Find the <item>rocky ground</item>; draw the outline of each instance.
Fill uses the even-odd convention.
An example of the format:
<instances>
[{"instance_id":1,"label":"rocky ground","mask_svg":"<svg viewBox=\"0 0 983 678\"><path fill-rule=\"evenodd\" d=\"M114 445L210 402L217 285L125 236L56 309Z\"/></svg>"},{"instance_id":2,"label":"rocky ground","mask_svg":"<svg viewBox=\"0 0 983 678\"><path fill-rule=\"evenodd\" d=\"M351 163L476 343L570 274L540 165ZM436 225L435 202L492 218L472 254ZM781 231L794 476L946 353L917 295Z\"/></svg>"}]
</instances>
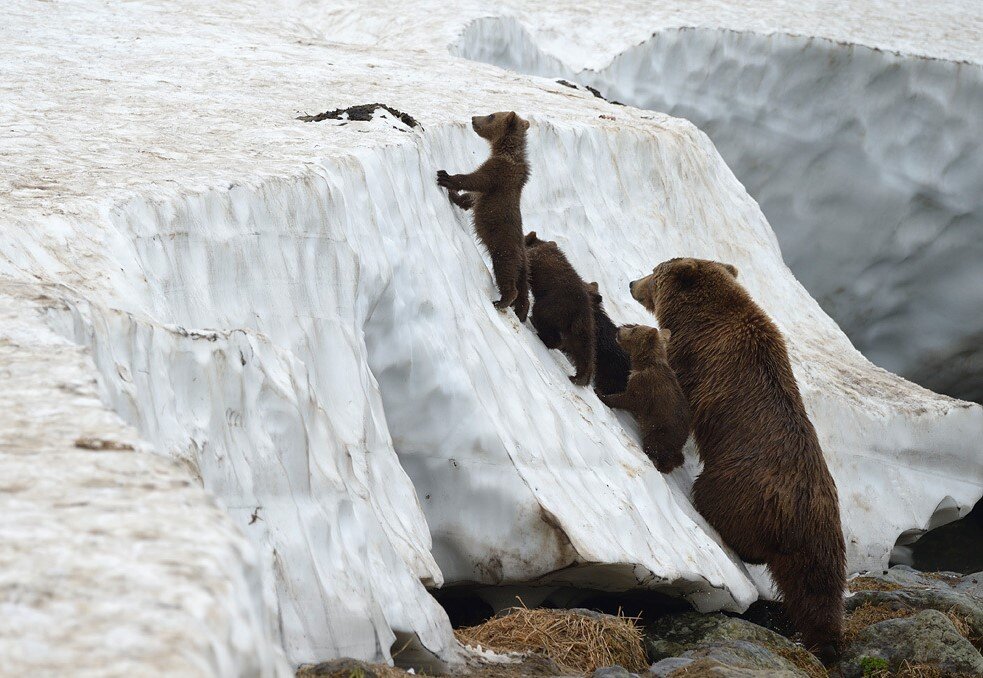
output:
<instances>
[{"instance_id":1,"label":"rocky ground","mask_svg":"<svg viewBox=\"0 0 983 678\"><path fill-rule=\"evenodd\" d=\"M601 667L588 674L595 678L640 678L646 676L689 678L698 676L761 677L924 678L960 678L983 675L983 572L967 575L943 572L922 573L902 565L857 577L850 582L851 593L846 602L845 649L839 665L826 668L794 639L779 632L785 628L779 619L764 622L772 629L732 615L688 613L669 615L644 624L644 648L651 666L645 672L633 673L620 666ZM531 654L507 664L477 662L466 676L569 676L585 674L567 669L543 654ZM300 668L298 676L344 678L388 678L410 675L399 669L344 660Z\"/></svg>"}]
</instances>

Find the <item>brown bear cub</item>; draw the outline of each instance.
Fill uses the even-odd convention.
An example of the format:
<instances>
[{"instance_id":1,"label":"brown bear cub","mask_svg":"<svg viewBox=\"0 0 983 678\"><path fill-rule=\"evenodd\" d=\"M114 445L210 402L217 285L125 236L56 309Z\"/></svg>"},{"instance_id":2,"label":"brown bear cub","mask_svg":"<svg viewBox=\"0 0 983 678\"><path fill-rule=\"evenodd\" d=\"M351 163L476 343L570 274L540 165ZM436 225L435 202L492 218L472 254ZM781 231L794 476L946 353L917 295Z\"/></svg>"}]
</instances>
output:
<instances>
[{"instance_id":1,"label":"brown bear cub","mask_svg":"<svg viewBox=\"0 0 983 678\"><path fill-rule=\"evenodd\" d=\"M596 358L594 382L595 390L598 394L620 393L626 390L631 366L629 355L618 342L618 329L606 313L602 304L603 300L597 282L592 282L587 285L588 294L591 299L594 313L596 344Z\"/></svg>"},{"instance_id":2,"label":"brown bear cub","mask_svg":"<svg viewBox=\"0 0 983 678\"><path fill-rule=\"evenodd\" d=\"M666 474L684 463L682 450L690 434L690 410L667 356L667 344L671 332L646 326L626 325L618 329L617 340L628 352L631 362L631 370L626 389L622 392L605 395L599 394L600 400L610 407L624 409L632 413L639 425L644 451L660 471Z\"/></svg>"},{"instance_id":3,"label":"brown bear cub","mask_svg":"<svg viewBox=\"0 0 983 678\"><path fill-rule=\"evenodd\" d=\"M694 505L746 563L767 563L793 623L802 633L806 645L829 662L840 650L845 582L845 551L836 486L824 459L818 437L805 409L791 366L785 341L776 325L737 281L737 270L729 264L689 258L676 258L658 265L652 274L630 284L631 295L656 316L660 325L673 333L667 354L693 412L693 430L704 467L693 488Z\"/></svg>"},{"instance_id":4,"label":"brown bear cub","mask_svg":"<svg viewBox=\"0 0 983 678\"><path fill-rule=\"evenodd\" d=\"M549 348L559 348L570 358L576 369L576 375L570 378L573 383L582 386L589 384L594 372L595 360L595 332L592 305L585 284L554 241L540 241L534 231L525 236L525 244L529 265L529 279L534 299L531 316L531 321L543 343Z\"/></svg>"},{"instance_id":5,"label":"brown bear cub","mask_svg":"<svg viewBox=\"0 0 983 678\"><path fill-rule=\"evenodd\" d=\"M521 193L530 173L526 155L526 133L530 123L511 112L498 112L485 116L472 117L472 127L477 134L487 140L491 146L491 156L473 173L449 175L444 169L437 172L437 184L448 189L451 201L465 210L472 209L475 231L491 257L494 275L501 297L494 305L502 311L513 306L519 320L524 322L529 311L527 260L524 246L520 203Z\"/></svg>"}]
</instances>

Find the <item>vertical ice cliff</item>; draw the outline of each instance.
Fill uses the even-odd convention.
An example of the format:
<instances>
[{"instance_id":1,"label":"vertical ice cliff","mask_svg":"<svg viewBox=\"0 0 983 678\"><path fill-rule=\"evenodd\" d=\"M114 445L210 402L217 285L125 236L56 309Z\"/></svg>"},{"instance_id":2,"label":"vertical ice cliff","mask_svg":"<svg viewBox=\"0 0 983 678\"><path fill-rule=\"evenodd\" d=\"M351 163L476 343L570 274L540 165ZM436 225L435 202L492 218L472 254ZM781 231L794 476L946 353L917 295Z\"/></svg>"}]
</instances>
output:
<instances>
[{"instance_id":1,"label":"vertical ice cliff","mask_svg":"<svg viewBox=\"0 0 983 678\"><path fill-rule=\"evenodd\" d=\"M59 661L98 660L114 648L132 648L130 672L180 673L182 660L216 674L275 674L279 642L293 664L344 655L432 667L461 658L446 616L425 588L447 584L565 584L613 590L656 589L684 597L700 609L741 609L758 595L755 580L709 530L687 501L696 459L671 476L661 476L639 450L633 423L569 382L566 359L545 349L528 326L494 310L492 275L466 219L434 184L435 169L466 170L487 150L462 122L475 112L516 108L533 121L529 151L534 172L522 203L527 226L558 241L585 278L598 280L616 322L653 322L628 296L626 283L669 256L692 255L727 260L788 336L794 368L841 494L851 569L882 566L898 535L967 509L983 492L979 453L983 409L928 392L867 363L786 268L766 219L705 136L688 122L630 108L614 108L587 94L424 49L407 52L332 43L257 3L240 5L59 3L39 23L32 3L14 1L0 57L17 89L0 106L15 122L0 142L5 201L0 220L0 278L5 290L33 290L27 300L3 306L7 327L32 327L0 346L0 367L15 370L20 350L31 352L0 423L20 448L70 447L75 435L124 441L144 451L118 457L157 470L141 484L110 473L86 487L97 498L122 486L132 529L90 551L71 543L69 552L88 576L64 579L60 595L84 626L111 602L114 620L140 620L135 638L106 634L60 648ZM55 533L61 523L54 489L26 482L42 470L54 477L80 475L97 453L74 453L11 468L7 482L36 505L20 522ZM3 551L12 573L2 603L27 619L37 618L23 587L35 562L21 531L19 548ZM380 100L420 120L413 129L384 112L369 121L299 122L297 114ZM117 587L92 587L99 572L129 573L164 558L175 570L146 591L124 577ZM22 415L16 406L59 392L58 427ZM112 522L119 509L81 496L90 523ZM42 647L58 646L65 626L57 623L31 627ZM68 354L86 393L77 395L52 354ZM208 510L199 482L228 512ZM183 587L189 594L175 601L165 593ZM0 654L22 661L12 645Z\"/></svg>"},{"instance_id":2,"label":"vertical ice cliff","mask_svg":"<svg viewBox=\"0 0 983 678\"><path fill-rule=\"evenodd\" d=\"M816 37L770 31L652 25L651 37L627 48L602 67L581 70L542 50L517 18L506 16L475 19L450 47L454 54L535 75L566 78L599 89L607 98L689 119L705 131L775 228L789 267L871 361L928 387L973 400L983 399L983 329L978 320L983 303L983 273L977 263L983 256L983 141L983 47L976 45L975 56L941 58ZM554 47L548 19L530 9L530 21ZM571 26L571 33L590 32L588 26ZM943 43L928 48L943 52Z\"/></svg>"}]
</instances>

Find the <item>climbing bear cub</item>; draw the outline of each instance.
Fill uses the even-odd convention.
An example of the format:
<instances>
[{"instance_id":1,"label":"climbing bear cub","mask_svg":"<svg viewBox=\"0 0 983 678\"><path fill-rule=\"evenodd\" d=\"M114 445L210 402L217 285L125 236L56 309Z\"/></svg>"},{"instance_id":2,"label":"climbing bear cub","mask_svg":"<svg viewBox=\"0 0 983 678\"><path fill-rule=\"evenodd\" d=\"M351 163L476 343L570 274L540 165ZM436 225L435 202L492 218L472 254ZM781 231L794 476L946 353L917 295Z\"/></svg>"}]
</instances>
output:
<instances>
[{"instance_id":1,"label":"climbing bear cub","mask_svg":"<svg viewBox=\"0 0 983 678\"><path fill-rule=\"evenodd\" d=\"M594 383L596 393L601 394L621 393L626 390L631 366L628 354L618 343L618 329L608 316L602 304L603 300L597 282L587 283L587 291L591 300L594 314L596 345L596 357Z\"/></svg>"},{"instance_id":2,"label":"climbing bear cub","mask_svg":"<svg viewBox=\"0 0 983 678\"><path fill-rule=\"evenodd\" d=\"M448 189L451 201L465 210L472 209L475 231L491 257L495 279L501 298L493 304L502 311L513 306L519 320L524 322L529 311L527 261L525 253L520 205L521 192L529 176L529 168L526 156L526 133L530 123L511 112L498 112L485 116L472 117L472 127L477 134L487 140L491 146L491 156L473 173L449 175L444 169L437 172L437 184Z\"/></svg>"},{"instance_id":3,"label":"climbing bear cub","mask_svg":"<svg viewBox=\"0 0 983 678\"><path fill-rule=\"evenodd\" d=\"M534 231L524 236L529 265L529 278L534 300L531 317L532 322L540 338L548 348L559 348L573 361L577 373L570 380L583 387L589 383L593 375L595 362L595 333L593 312L586 285L560 250L555 242L539 240Z\"/></svg>"},{"instance_id":4,"label":"climbing bear cub","mask_svg":"<svg viewBox=\"0 0 983 678\"><path fill-rule=\"evenodd\" d=\"M737 281L737 270L729 264L689 258L676 258L658 265L652 274L630 284L631 295L657 317L660 326L673 333L667 354L693 413L693 431L704 467L693 488L694 505L745 562L767 564L794 624L802 633L806 645L828 661L839 652L845 581L845 551L835 483L827 468L815 429L806 412L790 364L785 340L775 324Z\"/></svg>"},{"instance_id":5,"label":"climbing bear cub","mask_svg":"<svg viewBox=\"0 0 983 678\"><path fill-rule=\"evenodd\" d=\"M617 340L630 354L631 370L626 389L622 392L607 395L599 394L600 400L610 407L624 409L632 413L638 422L645 452L661 472L667 473L684 463L682 450L690 433L690 411L677 379L668 362L666 348L671 332L645 326L625 325L617 332Z\"/></svg>"}]
</instances>

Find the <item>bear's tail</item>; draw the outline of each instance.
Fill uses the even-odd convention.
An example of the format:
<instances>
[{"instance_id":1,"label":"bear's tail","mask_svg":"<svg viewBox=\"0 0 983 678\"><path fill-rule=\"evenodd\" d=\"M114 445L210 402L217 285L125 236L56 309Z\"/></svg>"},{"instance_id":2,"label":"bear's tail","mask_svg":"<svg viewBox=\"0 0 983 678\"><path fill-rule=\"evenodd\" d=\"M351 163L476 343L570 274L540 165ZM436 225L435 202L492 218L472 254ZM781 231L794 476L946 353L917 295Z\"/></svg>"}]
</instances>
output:
<instances>
[{"instance_id":1,"label":"bear's tail","mask_svg":"<svg viewBox=\"0 0 983 678\"><path fill-rule=\"evenodd\" d=\"M791 553L779 553L769 560L769 568L781 595L786 611L797 629L802 633L805 646L820 656L825 664L838 658L841 647L844 591L846 587L846 569L844 547L838 520L834 533L822 536Z\"/></svg>"},{"instance_id":2,"label":"bear's tail","mask_svg":"<svg viewBox=\"0 0 983 678\"><path fill-rule=\"evenodd\" d=\"M570 379L577 385L584 386L589 384L594 374L596 359L596 343L594 314L590 304L587 304L572 324L570 328L570 339L568 343L570 354L576 369L576 375Z\"/></svg>"}]
</instances>

